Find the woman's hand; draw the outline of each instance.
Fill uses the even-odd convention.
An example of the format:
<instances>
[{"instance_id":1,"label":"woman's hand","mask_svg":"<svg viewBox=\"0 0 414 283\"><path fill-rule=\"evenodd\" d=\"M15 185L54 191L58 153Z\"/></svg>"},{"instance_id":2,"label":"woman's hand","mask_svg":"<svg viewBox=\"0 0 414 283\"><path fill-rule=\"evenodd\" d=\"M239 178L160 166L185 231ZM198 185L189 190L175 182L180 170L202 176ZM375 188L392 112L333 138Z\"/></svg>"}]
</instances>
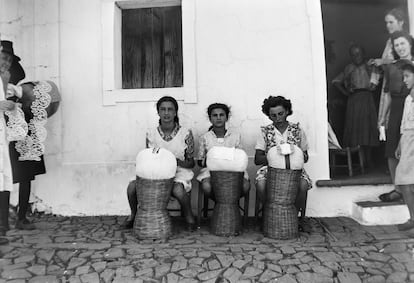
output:
<instances>
[{"instance_id":1,"label":"woman's hand","mask_svg":"<svg viewBox=\"0 0 414 283\"><path fill-rule=\"evenodd\" d=\"M21 86L17 86L9 83L7 86L7 90L6 97L7 98L15 96L19 98L23 97L22 96L22 88Z\"/></svg>"},{"instance_id":2,"label":"woman's hand","mask_svg":"<svg viewBox=\"0 0 414 283\"><path fill-rule=\"evenodd\" d=\"M396 149L395 154L396 159L397 159L399 160L401 156L401 147L400 143L399 143Z\"/></svg>"},{"instance_id":3,"label":"woman's hand","mask_svg":"<svg viewBox=\"0 0 414 283\"><path fill-rule=\"evenodd\" d=\"M333 83L334 85L342 94L346 96L350 96L352 94L352 90L350 91L349 91L344 87L342 83L338 82L335 82Z\"/></svg>"},{"instance_id":4,"label":"woman's hand","mask_svg":"<svg viewBox=\"0 0 414 283\"><path fill-rule=\"evenodd\" d=\"M378 67L384 64L384 63L383 59L379 58L375 58L377 59L369 59L367 63L369 65L373 65L377 67Z\"/></svg>"},{"instance_id":5,"label":"woman's hand","mask_svg":"<svg viewBox=\"0 0 414 283\"><path fill-rule=\"evenodd\" d=\"M16 105L16 103L12 101L7 100L4 100L0 101L0 111L10 111L14 109L15 109Z\"/></svg>"}]
</instances>

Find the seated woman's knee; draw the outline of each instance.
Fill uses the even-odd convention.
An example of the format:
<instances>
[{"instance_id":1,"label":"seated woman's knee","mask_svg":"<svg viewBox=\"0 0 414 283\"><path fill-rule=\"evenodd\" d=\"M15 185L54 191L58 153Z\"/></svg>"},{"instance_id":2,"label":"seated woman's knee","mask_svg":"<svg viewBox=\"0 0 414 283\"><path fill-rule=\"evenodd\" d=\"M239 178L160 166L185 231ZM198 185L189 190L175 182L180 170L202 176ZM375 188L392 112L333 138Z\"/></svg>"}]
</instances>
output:
<instances>
[{"instance_id":1,"label":"seated woman's knee","mask_svg":"<svg viewBox=\"0 0 414 283\"><path fill-rule=\"evenodd\" d=\"M210 180L210 178L207 178L202 180L202 188L205 194L210 195L212 191Z\"/></svg>"},{"instance_id":2,"label":"seated woman's knee","mask_svg":"<svg viewBox=\"0 0 414 283\"><path fill-rule=\"evenodd\" d=\"M250 188L250 181L245 179L243 181L243 188L242 195L246 195L249 192Z\"/></svg>"},{"instance_id":3,"label":"seated woman's knee","mask_svg":"<svg viewBox=\"0 0 414 283\"><path fill-rule=\"evenodd\" d=\"M186 192L183 185L178 183L175 183L172 190L172 194L175 198L180 199L181 199L185 196Z\"/></svg>"}]
</instances>

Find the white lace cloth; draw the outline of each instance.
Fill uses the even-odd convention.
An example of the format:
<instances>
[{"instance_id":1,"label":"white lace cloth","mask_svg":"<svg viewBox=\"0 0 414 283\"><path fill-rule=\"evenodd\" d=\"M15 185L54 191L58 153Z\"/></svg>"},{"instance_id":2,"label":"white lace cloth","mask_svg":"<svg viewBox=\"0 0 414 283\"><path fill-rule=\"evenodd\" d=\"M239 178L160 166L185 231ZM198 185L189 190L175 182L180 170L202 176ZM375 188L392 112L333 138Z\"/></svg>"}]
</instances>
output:
<instances>
[{"instance_id":1,"label":"white lace cloth","mask_svg":"<svg viewBox=\"0 0 414 283\"><path fill-rule=\"evenodd\" d=\"M52 89L52 87L48 82L44 81L40 81L34 86L33 91L33 95L35 96L35 100L33 101L31 107L31 111L34 117L29 121L28 128L31 133L22 140L17 141L15 147L20 154L19 161L32 160L39 161L41 160L40 156L44 154L45 148L43 142L45 141L47 134L47 130L45 129L45 125L47 121L47 113L46 108L50 105L51 97L49 93Z\"/></svg>"},{"instance_id":2,"label":"white lace cloth","mask_svg":"<svg viewBox=\"0 0 414 283\"><path fill-rule=\"evenodd\" d=\"M5 111L5 114L8 118L6 130L6 137L8 141L16 141L23 140L26 136L28 132L28 124L26 123L24 113L20 107L16 107L14 110L10 111Z\"/></svg>"}]
</instances>

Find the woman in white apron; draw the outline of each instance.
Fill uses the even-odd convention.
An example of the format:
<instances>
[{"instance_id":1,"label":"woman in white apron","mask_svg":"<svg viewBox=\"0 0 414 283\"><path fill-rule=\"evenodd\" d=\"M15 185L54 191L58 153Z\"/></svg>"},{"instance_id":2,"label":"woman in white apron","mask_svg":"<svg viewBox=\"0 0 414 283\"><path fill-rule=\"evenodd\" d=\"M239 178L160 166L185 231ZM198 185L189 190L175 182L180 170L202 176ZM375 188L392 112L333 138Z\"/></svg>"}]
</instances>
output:
<instances>
[{"instance_id":1,"label":"woman in white apron","mask_svg":"<svg viewBox=\"0 0 414 283\"><path fill-rule=\"evenodd\" d=\"M194 139L191 130L181 126L177 115L178 109L178 103L173 97L165 96L158 100L157 105L157 111L160 118L158 127L149 129L146 135L146 148L155 148L160 147L168 150L174 154L177 160L177 171L174 180L174 186L172 190L172 196L178 200L182 208L187 225L188 231L194 231L196 228L195 220L192 211L189 193L191 189L191 181L194 175L192 169L195 165L194 156ZM137 212L136 184L134 180L128 185L127 194L129 203L131 210L131 215L127 218L122 226L127 229L132 228L136 212Z\"/></svg>"}]
</instances>

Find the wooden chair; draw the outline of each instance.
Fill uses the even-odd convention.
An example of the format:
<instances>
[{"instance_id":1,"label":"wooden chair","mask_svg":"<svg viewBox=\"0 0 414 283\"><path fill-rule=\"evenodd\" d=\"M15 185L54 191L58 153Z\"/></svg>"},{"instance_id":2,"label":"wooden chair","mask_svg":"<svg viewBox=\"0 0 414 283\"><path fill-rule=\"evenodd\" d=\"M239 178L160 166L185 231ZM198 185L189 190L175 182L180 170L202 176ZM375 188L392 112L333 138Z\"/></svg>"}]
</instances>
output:
<instances>
[{"instance_id":1,"label":"wooden chair","mask_svg":"<svg viewBox=\"0 0 414 283\"><path fill-rule=\"evenodd\" d=\"M211 211L215 208L209 208L208 203L209 205L209 199L204 196L204 192L202 189L202 183L198 181L198 195L197 216L197 223L200 228L201 218L207 218L208 216L208 211ZM250 191L245 195L241 197L244 198L244 203L243 207L239 206L239 207L243 213L243 223L244 227L247 223L248 215L249 200L250 195Z\"/></svg>"},{"instance_id":2,"label":"wooden chair","mask_svg":"<svg viewBox=\"0 0 414 283\"><path fill-rule=\"evenodd\" d=\"M348 174L350 177L354 176L355 170L360 170L362 174L365 172L364 167L364 159L362 149L360 145L354 147L336 148L335 149L331 148L329 150L329 163L332 174L336 168L348 168ZM346 158L346 164L337 164L337 156L342 156ZM357 153L359 159L359 163L354 163L352 159L352 155Z\"/></svg>"}]
</instances>

